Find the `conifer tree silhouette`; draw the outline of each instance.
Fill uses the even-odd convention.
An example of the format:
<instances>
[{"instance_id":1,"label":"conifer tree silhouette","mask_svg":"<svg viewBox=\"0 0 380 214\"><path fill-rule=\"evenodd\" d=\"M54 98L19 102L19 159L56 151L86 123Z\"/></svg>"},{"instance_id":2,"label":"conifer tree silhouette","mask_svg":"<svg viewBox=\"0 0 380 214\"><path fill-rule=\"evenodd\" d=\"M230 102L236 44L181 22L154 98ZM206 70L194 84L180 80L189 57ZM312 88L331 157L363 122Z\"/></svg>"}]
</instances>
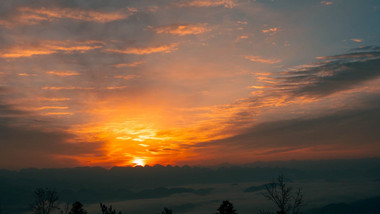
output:
<instances>
[{"instance_id":1,"label":"conifer tree silhouette","mask_svg":"<svg viewBox=\"0 0 380 214\"><path fill-rule=\"evenodd\" d=\"M164 211L161 212L161 214L172 214L173 213L172 210L166 207L165 206Z\"/></svg>"},{"instance_id":2,"label":"conifer tree silhouette","mask_svg":"<svg viewBox=\"0 0 380 214\"><path fill-rule=\"evenodd\" d=\"M81 204L81 203L77 201L78 202L73 203L72 207L69 213L70 214L87 214L87 211L83 209L83 204Z\"/></svg>"},{"instance_id":3,"label":"conifer tree silhouette","mask_svg":"<svg viewBox=\"0 0 380 214\"><path fill-rule=\"evenodd\" d=\"M215 214L237 214L236 210L234 208L232 203L227 200L225 200L225 202L224 200L218 209L217 208L218 212Z\"/></svg>"},{"instance_id":4,"label":"conifer tree silhouette","mask_svg":"<svg viewBox=\"0 0 380 214\"><path fill-rule=\"evenodd\" d=\"M109 206L109 207L104 204L100 203L100 207L102 212L102 214L121 214L121 211L117 212L116 211L115 209L112 209L112 205Z\"/></svg>"}]
</instances>

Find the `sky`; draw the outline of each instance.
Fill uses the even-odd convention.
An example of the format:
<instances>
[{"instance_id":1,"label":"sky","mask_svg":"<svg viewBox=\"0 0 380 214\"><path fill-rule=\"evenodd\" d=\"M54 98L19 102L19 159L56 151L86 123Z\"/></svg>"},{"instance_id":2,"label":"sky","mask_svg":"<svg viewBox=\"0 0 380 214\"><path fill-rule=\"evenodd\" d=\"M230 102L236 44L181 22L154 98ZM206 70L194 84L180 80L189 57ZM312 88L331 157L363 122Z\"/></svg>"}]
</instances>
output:
<instances>
[{"instance_id":1,"label":"sky","mask_svg":"<svg viewBox=\"0 0 380 214\"><path fill-rule=\"evenodd\" d=\"M240 164L258 161L321 159L347 159L380 157L380 26L380 2L376 0L333 0L329 1L277 0L101 0L2 0L0 10L0 168L15 169L34 167L40 168L49 167L98 166L104 167L146 165L212 165L226 163Z\"/></svg>"}]
</instances>

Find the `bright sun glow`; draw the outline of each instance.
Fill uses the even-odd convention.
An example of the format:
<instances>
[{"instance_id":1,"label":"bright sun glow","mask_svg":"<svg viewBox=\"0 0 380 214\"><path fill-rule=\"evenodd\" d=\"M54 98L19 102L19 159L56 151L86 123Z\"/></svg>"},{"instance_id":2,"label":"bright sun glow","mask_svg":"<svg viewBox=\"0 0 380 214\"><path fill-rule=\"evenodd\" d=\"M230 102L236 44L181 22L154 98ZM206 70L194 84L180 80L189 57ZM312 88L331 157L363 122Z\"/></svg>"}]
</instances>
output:
<instances>
[{"instance_id":1,"label":"bright sun glow","mask_svg":"<svg viewBox=\"0 0 380 214\"><path fill-rule=\"evenodd\" d=\"M145 164L145 160L136 158L136 159L133 160L132 164L136 166L144 166Z\"/></svg>"}]
</instances>

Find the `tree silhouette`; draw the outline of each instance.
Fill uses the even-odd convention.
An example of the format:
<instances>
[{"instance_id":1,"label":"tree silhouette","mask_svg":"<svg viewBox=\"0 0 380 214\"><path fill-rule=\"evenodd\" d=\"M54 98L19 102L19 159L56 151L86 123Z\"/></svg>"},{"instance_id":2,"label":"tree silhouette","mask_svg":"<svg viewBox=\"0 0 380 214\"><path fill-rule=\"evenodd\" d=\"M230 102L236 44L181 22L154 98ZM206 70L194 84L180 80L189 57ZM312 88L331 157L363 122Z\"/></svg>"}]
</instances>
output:
<instances>
[{"instance_id":1,"label":"tree silhouette","mask_svg":"<svg viewBox=\"0 0 380 214\"><path fill-rule=\"evenodd\" d=\"M55 209L59 209L58 205L57 207L58 196L57 191L46 188L37 188L34 193L35 201L32 205L32 213L35 214L50 214L51 211Z\"/></svg>"},{"instance_id":2,"label":"tree silhouette","mask_svg":"<svg viewBox=\"0 0 380 214\"><path fill-rule=\"evenodd\" d=\"M276 211L277 214L299 214L302 206L304 205L303 196L301 189L297 189L294 193L292 187L289 187L285 181L285 177L281 174L277 179L277 181L269 184L265 185L266 189L265 197L273 203L278 211ZM271 214L275 212L273 212L265 210L260 210L260 214Z\"/></svg>"},{"instance_id":3,"label":"tree silhouette","mask_svg":"<svg viewBox=\"0 0 380 214\"><path fill-rule=\"evenodd\" d=\"M70 203L66 202L61 206L63 207L60 207L60 213L63 214L69 214L70 208Z\"/></svg>"},{"instance_id":4,"label":"tree silhouette","mask_svg":"<svg viewBox=\"0 0 380 214\"><path fill-rule=\"evenodd\" d=\"M115 209L112 209L112 205L109 206L109 207L101 203L100 202L100 206L102 213L103 214L121 214L120 210L118 213L117 213Z\"/></svg>"},{"instance_id":5,"label":"tree silhouette","mask_svg":"<svg viewBox=\"0 0 380 214\"><path fill-rule=\"evenodd\" d=\"M234 209L233 204L228 201L229 200L225 200L225 202L224 200L218 209L217 208L218 212L215 214L237 214L236 210Z\"/></svg>"},{"instance_id":6,"label":"tree silhouette","mask_svg":"<svg viewBox=\"0 0 380 214\"><path fill-rule=\"evenodd\" d=\"M78 202L73 203L72 207L69 213L70 214L87 214L87 211L83 209L83 205L80 202L76 201Z\"/></svg>"},{"instance_id":7,"label":"tree silhouette","mask_svg":"<svg viewBox=\"0 0 380 214\"><path fill-rule=\"evenodd\" d=\"M166 207L165 206L164 211L161 212L161 214L172 214L173 213L172 210Z\"/></svg>"}]
</instances>

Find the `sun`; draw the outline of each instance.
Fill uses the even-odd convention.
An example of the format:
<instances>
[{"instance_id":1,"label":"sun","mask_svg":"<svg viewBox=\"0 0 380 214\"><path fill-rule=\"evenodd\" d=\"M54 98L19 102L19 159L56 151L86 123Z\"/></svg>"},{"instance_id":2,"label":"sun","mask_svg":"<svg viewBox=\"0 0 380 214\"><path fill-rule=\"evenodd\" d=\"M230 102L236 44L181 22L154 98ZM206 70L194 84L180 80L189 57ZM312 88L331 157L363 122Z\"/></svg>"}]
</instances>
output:
<instances>
[{"instance_id":1,"label":"sun","mask_svg":"<svg viewBox=\"0 0 380 214\"><path fill-rule=\"evenodd\" d=\"M132 164L135 166L144 166L145 164L145 160L144 159L136 158L132 161Z\"/></svg>"}]
</instances>

